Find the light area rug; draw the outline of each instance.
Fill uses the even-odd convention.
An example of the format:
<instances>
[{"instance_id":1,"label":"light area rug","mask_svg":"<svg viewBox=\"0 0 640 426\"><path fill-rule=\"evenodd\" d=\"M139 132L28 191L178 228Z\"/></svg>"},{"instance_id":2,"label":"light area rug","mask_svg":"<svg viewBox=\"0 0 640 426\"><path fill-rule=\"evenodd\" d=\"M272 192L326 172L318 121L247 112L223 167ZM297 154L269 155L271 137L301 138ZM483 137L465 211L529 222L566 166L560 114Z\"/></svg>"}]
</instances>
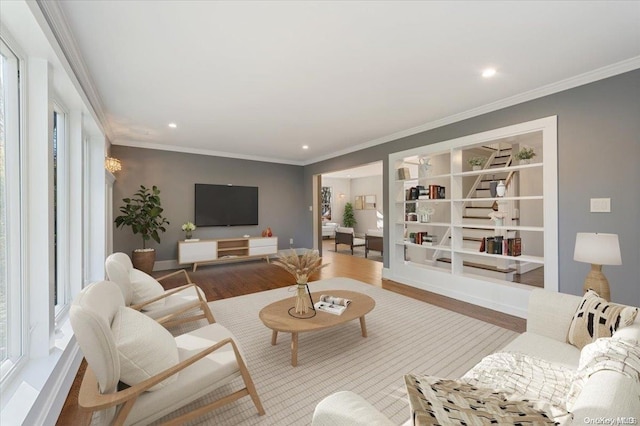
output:
<instances>
[{"instance_id":1,"label":"light area rug","mask_svg":"<svg viewBox=\"0 0 640 426\"><path fill-rule=\"evenodd\" d=\"M403 378L408 373L433 375L448 378L458 378L487 355L503 347L516 337L517 333L389 291L347 278L334 278L309 283L312 292L340 289L356 291L370 295L376 302L376 307L366 317L368 337L362 338L359 321L355 320L331 329L299 335L298 367L292 367L290 363L290 334L279 333L276 347L270 344L272 331L263 325L258 316L260 309L274 301L295 296L291 288L282 288L208 303L217 321L228 328L237 338L245 355L247 364L266 412L265 416L259 416L250 398L246 397L211 412L189 423L193 425L310 425L315 406L320 400L336 391L349 390L361 395L396 424L404 423L410 416ZM174 414L181 414L208 401L239 389L242 384L239 380L206 396ZM160 421L175 417L171 414Z\"/></svg>"}]
</instances>

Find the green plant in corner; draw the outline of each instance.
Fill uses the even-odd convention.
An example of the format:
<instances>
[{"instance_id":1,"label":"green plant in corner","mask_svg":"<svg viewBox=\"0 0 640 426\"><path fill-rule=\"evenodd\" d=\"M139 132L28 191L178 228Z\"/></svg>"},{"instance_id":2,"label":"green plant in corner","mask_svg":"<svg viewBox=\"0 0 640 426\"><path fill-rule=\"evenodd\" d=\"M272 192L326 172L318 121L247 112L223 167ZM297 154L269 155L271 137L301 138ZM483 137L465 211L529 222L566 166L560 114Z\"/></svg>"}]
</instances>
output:
<instances>
[{"instance_id":1,"label":"green plant in corner","mask_svg":"<svg viewBox=\"0 0 640 426\"><path fill-rule=\"evenodd\" d=\"M160 191L155 185L150 189L142 185L139 190L135 193L133 197L123 199L124 205L119 208L122 215L115 218L115 223L118 228L126 226L130 226L134 235L139 233L142 237L143 249L146 249L146 242L152 239L160 244L159 232L166 232L165 225L169 225L169 221L162 216L163 209L161 203L159 195Z\"/></svg>"},{"instance_id":2,"label":"green plant in corner","mask_svg":"<svg viewBox=\"0 0 640 426\"><path fill-rule=\"evenodd\" d=\"M348 201L345 205L343 215L343 225L346 227L353 227L357 222L354 215L353 205L349 202Z\"/></svg>"},{"instance_id":3,"label":"green plant in corner","mask_svg":"<svg viewBox=\"0 0 640 426\"><path fill-rule=\"evenodd\" d=\"M530 148L524 147L514 156L518 160L528 160L532 159L536 155L533 149L534 148Z\"/></svg>"}]
</instances>

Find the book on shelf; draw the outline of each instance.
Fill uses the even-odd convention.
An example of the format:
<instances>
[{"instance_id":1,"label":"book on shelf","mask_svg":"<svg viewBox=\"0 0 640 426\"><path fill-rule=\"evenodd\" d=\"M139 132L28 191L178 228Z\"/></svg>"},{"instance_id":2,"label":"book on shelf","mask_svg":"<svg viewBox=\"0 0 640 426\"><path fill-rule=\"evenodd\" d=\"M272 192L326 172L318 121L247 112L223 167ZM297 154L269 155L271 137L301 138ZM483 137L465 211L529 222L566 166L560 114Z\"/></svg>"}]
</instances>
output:
<instances>
[{"instance_id":1,"label":"book on shelf","mask_svg":"<svg viewBox=\"0 0 640 426\"><path fill-rule=\"evenodd\" d=\"M330 313L336 315L341 315L347 308L352 300L329 295L321 295L319 301L314 304L314 308L319 311Z\"/></svg>"},{"instance_id":2,"label":"book on shelf","mask_svg":"<svg viewBox=\"0 0 640 426\"><path fill-rule=\"evenodd\" d=\"M521 237L505 238L501 236L496 236L494 237L487 237L482 239L480 246L480 251L490 254L499 254L516 257L521 256L522 246Z\"/></svg>"},{"instance_id":3,"label":"book on shelf","mask_svg":"<svg viewBox=\"0 0 640 426\"><path fill-rule=\"evenodd\" d=\"M425 246L432 246L437 240L437 236L433 235L429 235L428 232L424 231L422 232L418 232L414 233L415 243L415 244Z\"/></svg>"},{"instance_id":4,"label":"book on shelf","mask_svg":"<svg viewBox=\"0 0 640 426\"><path fill-rule=\"evenodd\" d=\"M446 189L444 186L438 185L429 185L429 191L428 191L430 199L445 199L446 197Z\"/></svg>"}]
</instances>

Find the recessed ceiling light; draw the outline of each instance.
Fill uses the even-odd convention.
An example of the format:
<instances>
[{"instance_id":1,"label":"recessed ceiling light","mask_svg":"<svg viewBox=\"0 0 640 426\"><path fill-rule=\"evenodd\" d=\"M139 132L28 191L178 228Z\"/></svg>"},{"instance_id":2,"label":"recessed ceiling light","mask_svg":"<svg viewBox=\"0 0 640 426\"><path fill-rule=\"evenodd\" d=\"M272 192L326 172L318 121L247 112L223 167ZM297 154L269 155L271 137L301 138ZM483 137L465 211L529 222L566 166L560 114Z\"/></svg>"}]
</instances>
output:
<instances>
[{"instance_id":1,"label":"recessed ceiling light","mask_svg":"<svg viewBox=\"0 0 640 426\"><path fill-rule=\"evenodd\" d=\"M177 128L177 124L175 123L170 123L167 125L171 128Z\"/></svg>"},{"instance_id":2,"label":"recessed ceiling light","mask_svg":"<svg viewBox=\"0 0 640 426\"><path fill-rule=\"evenodd\" d=\"M496 69L492 68L487 68L482 72L482 76L486 78L488 78L494 76L496 73Z\"/></svg>"},{"instance_id":3,"label":"recessed ceiling light","mask_svg":"<svg viewBox=\"0 0 640 426\"><path fill-rule=\"evenodd\" d=\"M303 144L302 149L305 150L309 149L309 146L308 145L304 145Z\"/></svg>"}]
</instances>

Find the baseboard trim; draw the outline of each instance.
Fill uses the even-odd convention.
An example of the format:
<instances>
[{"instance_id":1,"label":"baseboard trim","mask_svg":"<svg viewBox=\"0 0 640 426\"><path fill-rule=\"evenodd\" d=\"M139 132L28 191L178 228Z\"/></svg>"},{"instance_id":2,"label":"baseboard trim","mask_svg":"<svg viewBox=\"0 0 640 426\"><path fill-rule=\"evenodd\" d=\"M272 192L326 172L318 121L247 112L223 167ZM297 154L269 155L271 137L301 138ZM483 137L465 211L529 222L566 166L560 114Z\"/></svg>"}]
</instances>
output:
<instances>
[{"instance_id":1,"label":"baseboard trim","mask_svg":"<svg viewBox=\"0 0 640 426\"><path fill-rule=\"evenodd\" d=\"M517 301L515 300L510 303L501 302L485 298L477 294L474 294L450 287L443 287L416 280L406 277L395 276L390 273L386 278L383 270L383 277L396 282L441 295L489 309L526 319L527 317L527 303L529 294L533 287L529 288L523 285L515 284L511 290L518 294ZM498 287L503 284L497 284Z\"/></svg>"},{"instance_id":2,"label":"baseboard trim","mask_svg":"<svg viewBox=\"0 0 640 426\"><path fill-rule=\"evenodd\" d=\"M156 261L154 265L153 271L158 271L171 270L180 269L181 267L178 263L177 259L172 259L174 260Z\"/></svg>"}]
</instances>

